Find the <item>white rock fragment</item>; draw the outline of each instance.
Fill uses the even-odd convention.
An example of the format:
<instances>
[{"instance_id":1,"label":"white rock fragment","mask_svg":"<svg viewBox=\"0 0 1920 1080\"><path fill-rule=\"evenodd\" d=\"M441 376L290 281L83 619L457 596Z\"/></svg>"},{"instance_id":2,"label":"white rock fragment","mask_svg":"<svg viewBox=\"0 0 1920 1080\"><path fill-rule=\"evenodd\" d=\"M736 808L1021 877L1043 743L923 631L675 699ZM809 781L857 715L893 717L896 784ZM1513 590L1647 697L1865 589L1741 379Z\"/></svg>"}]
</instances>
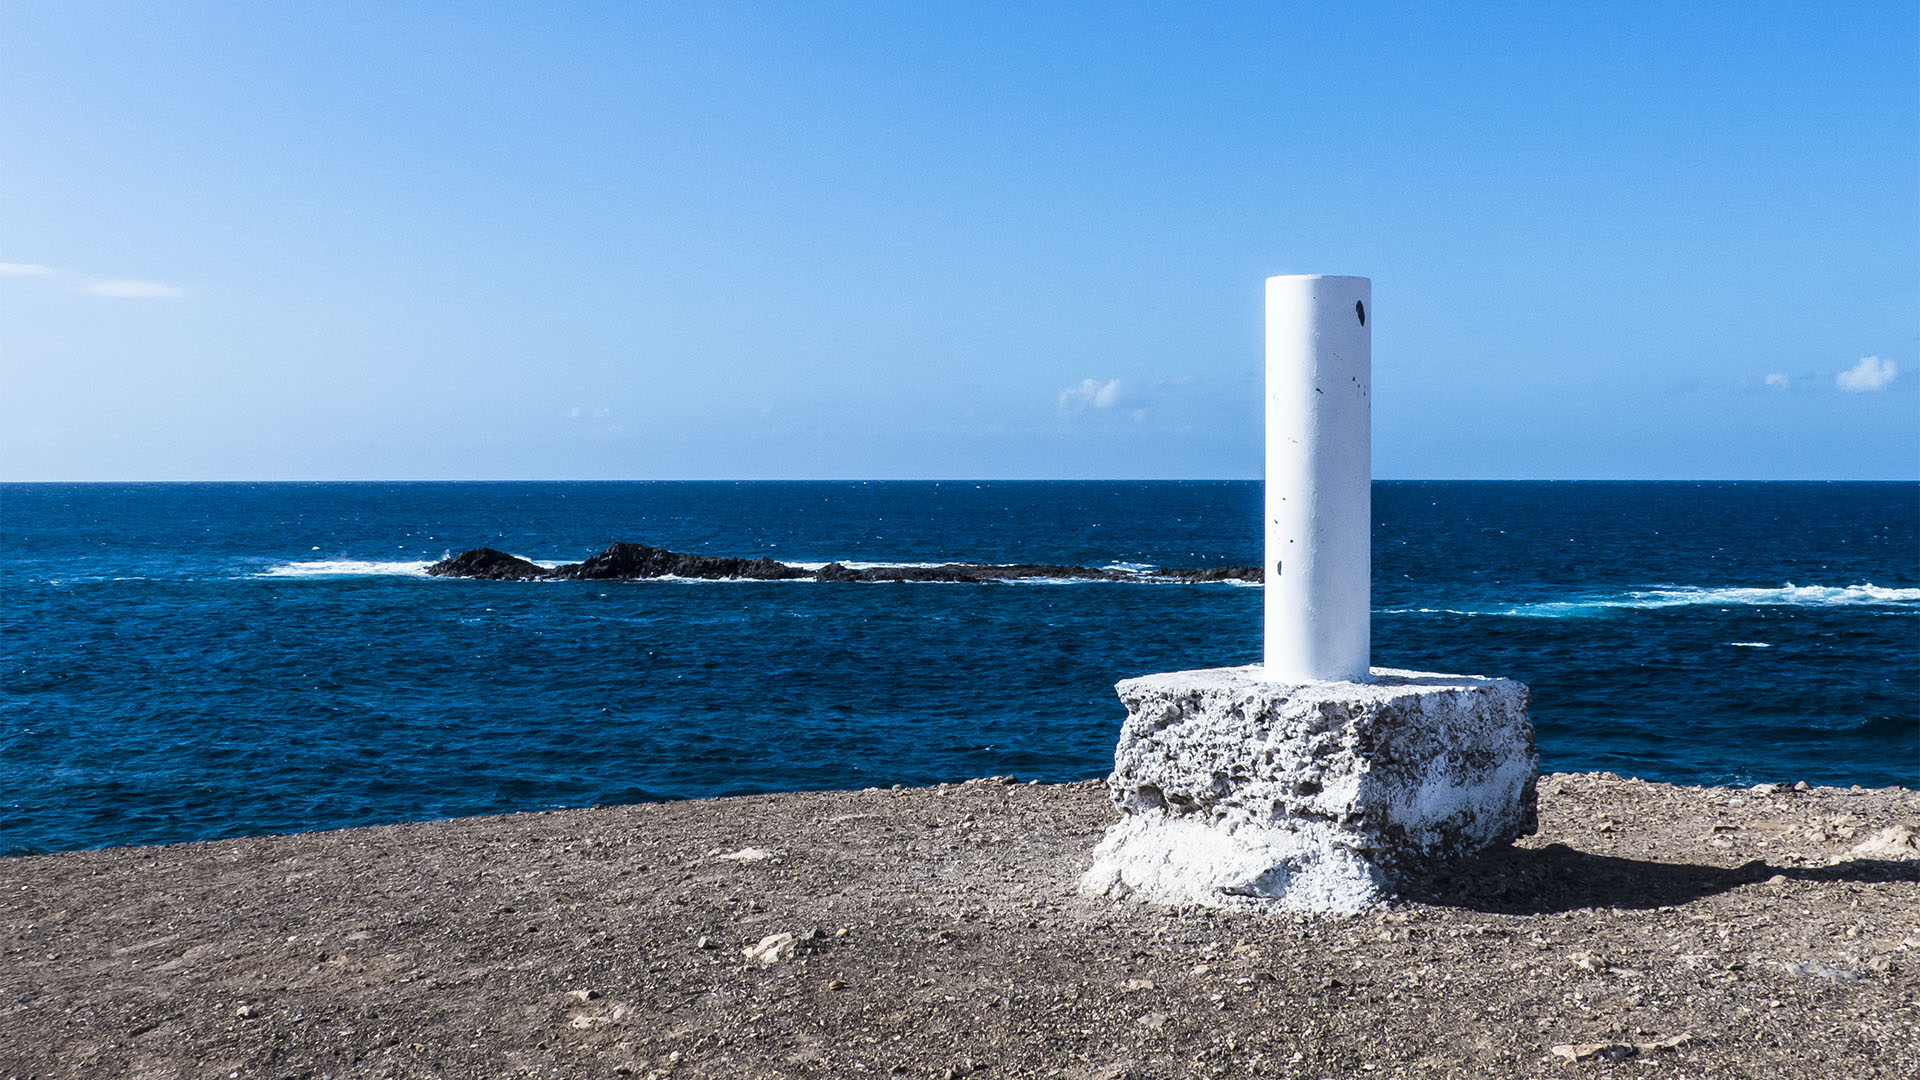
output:
<instances>
[{"instance_id":1,"label":"white rock fragment","mask_svg":"<svg viewBox=\"0 0 1920 1080\"><path fill-rule=\"evenodd\" d=\"M1850 854L1854 857L1899 860L1920 856L1920 837L1911 826L1893 825L1876 832L1865 841L1852 848Z\"/></svg>"},{"instance_id":2,"label":"white rock fragment","mask_svg":"<svg viewBox=\"0 0 1920 1080\"><path fill-rule=\"evenodd\" d=\"M792 957L796 949L796 935L784 932L767 936L754 945L742 948L743 955L748 961L770 966Z\"/></svg>"},{"instance_id":3,"label":"white rock fragment","mask_svg":"<svg viewBox=\"0 0 1920 1080\"><path fill-rule=\"evenodd\" d=\"M778 853L770 850L752 847L747 847L729 853L717 854L713 856L717 861L750 862L756 862L763 861L777 857Z\"/></svg>"},{"instance_id":4,"label":"white rock fragment","mask_svg":"<svg viewBox=\"0 0 1920 1080\"><path fill-rule=\"evenodd\" d=\"M1108 787L1124 818L1108 830L1079 886L1086 895L1129 896L1172 905L1351 914L1378 902L1397 878L1439 861L1463 857L1534 831L1537 764L1525 687L1513 681L1374 668L1371 681L1294 684L1265 681L1259 666L1157 674L1121 682L1116 689L1128 709Z\"/></svg>"},{"instance_id":5,"label":"white rock fragment","mask_svg":"<svg viewBox=\"0 0 1920 1080\"><path fill-rule=\"evenodd\" d=\"M1549 1055L1569 1064L1594 1060L1618 1062L1684 1047L1692 1041L1690 1034L1681 1034L1650 1042L1638 1043L1600 1043L1560 1044L1551 1046Z\"/></svg>"},{"instance_id":6,"label":"white rock fragment","mask_svg":"<svg viewBox=\"0 0 1920 1080\"><path fill-rule=\"evenodd\" d=\"M624 1022L633 1011L630 1006L623 1003L615 1003L607 1008L597 1011L576 1010L569 1015L569 1026L578 1030L589 1030Z\"/></svg>"}]
</instances>

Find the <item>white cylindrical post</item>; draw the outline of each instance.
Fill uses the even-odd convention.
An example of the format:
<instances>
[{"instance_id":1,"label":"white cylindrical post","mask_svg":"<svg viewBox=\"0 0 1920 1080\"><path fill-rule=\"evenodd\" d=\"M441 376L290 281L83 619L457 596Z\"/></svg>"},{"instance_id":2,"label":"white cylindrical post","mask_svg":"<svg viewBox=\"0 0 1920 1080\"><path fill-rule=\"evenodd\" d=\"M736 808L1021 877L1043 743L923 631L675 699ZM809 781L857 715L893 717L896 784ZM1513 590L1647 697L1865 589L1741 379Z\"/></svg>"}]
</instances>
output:
<instances>
[{"instance_id":1,"label":"white cylindrical post","mask_svg":"<svg viewBox=\"0 0 1920 1080\"><path fill-rule=\"evenodd\" d=\"M1286 682L1367 681L1370 655L1370 377L1372 308L1370 278L1290 274L1266 281L1266 414L1264 658L1266 678Z\"/></svg>"}]
</instances>

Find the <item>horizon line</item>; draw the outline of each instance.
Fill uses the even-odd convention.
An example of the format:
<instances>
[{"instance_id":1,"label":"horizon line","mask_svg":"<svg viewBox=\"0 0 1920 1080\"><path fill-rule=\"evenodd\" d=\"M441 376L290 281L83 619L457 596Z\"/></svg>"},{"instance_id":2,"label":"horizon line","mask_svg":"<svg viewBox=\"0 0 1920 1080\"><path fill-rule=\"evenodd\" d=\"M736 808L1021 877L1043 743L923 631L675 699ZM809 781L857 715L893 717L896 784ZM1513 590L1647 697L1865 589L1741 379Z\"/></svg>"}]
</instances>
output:
<instances>
[{"instance_id":1,"label":"horizon line","mask_svg":"<svg viewBox=\"0 0 1920 1080\"><path fill-rule=\"evenodd\" d=\"M567 477L516 478L286 478L273 477L214 479L90 479L86 480L0 479L0 486L67 485L413 484L541 484L564 483L594 484L763 483L854 483L865 484L900 483L1261 483L1264 477L1230 476L1154 477L819 477L780 477L571 478ZM1920 477L1733 478L1717 477L1404 477L1372 476L1372 483L1672 483L1676 484L1789 483L1859 483L1920 484Z\"/></svg>"}]
</instances>

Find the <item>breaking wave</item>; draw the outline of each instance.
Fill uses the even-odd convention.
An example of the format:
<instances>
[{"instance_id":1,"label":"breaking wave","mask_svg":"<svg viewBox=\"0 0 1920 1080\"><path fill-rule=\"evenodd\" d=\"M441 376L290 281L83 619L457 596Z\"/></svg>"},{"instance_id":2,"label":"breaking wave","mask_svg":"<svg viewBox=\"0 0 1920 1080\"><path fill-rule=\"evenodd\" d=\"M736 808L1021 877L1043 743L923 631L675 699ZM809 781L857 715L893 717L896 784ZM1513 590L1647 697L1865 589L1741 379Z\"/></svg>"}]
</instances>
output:
<instances>
[{"instance_id":1,"label":"breaking wave","mask_svg":"<svg viewBox=\"0 0 1920 1080\"><path fill-rule=\"evenodd\" d=\"M1617 610L1650 610L1690 607L1873 607L1920 611L1920 588L1884 587L1868 583L1846 586L1800 586L1789 583L1776 588L1672 586L1566 600L1493 607L1457 608L1406 607L1382 609L1382 614L1447 614L1467 616L1486 615L1531 618L1568 618L1598 615Z\"/></svg>"},{"instance_id":2,"label":"breaking wave","mask_svg":"<svg viewBox=\"0 0 1920 1080\"><path fill-rule=\"evenodd\" d=\"M1778 588L1668 588L1629 593L1630 599L1617 606L1646 607L1686 606L1698 604L1715 605L1792 606L1869 605L1920 603L1920 588L1890 588L1867 584L1835 587L1819 586L1797 586L1789 583Z\"/></svg>"},{"instance_id":3,"label":"breaking wave","mask_svg":"<svg viewBox=\"0 0 1920 1080\"><path fill-rule=\"evenodd\" d=\"M409 560L387 561L344 559L323 559L276 564L257 571L251 576L269 578L322 578L376 576L426 576L425 571L432 561L417 561Z\"/></svg>"}]
</instances>

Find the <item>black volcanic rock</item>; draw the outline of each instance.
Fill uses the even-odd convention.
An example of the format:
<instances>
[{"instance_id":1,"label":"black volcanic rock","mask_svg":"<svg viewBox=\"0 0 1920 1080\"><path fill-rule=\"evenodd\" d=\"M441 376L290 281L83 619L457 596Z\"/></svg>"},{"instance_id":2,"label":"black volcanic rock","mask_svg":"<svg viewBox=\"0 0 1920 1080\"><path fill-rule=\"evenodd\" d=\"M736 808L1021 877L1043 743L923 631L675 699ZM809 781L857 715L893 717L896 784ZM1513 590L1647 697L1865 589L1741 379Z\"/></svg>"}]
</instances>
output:
<instances>
[{"instance_id":1,"label":"black volcanic rock","mask_svg":"<svg viewBox=\"0 0 1920 1080\"><path fill-rule=\"evenodd\" d=\"M524 559L486 547L466 551L431 564L425 571L428 575L495 580L535 580L548 576L547 569Z\"/></svg>"},{"instance_id":2,"label":"black volcanic rock","mask_svg":"<svg viewBox=\"0 0 1920 1080\"><path fill-rule=\"evenodd\" d=\"M763 557L748 559L677 552L637 543L617 542L583 561L548 569L490 548L473 549L428 566L429 575L504 580L638 580L671 577L711 580L780 580L811 579L822 582L943 582L976 584L1031 579L1205 582L1263 580L1259 567L1230 567L1195 569L1164 569L1140 572L1126 570L1046 564L949 563L930 566L886 566L853 568L835 561L813 571Z\"/></svg>"},{"instance_id":3,"label":"black volcanic rock","mask_svg":"<svg viewBox=\"0 0 1920 1080\"><path fill-rule=\"evenodd\" d=\"M1126 580L1136 576L1123 571L1086 567L1039 564L1018 564L990 566L975 564L977 570L991 571L996 579L1008 580L1030 578L1089 580Z\"/></svg>"},{"instance_id":4,"label":"black volcanic rock","mask_svg":"<svg viewBox=\"0 0 1920 1080\"><path fill-rule=\"evenodd\" d=\"M925 582L980 583L994 579L989 576L980 576L981 566L969 564L946 564L937 566L884 566L845 570L846 575L833 580L876 582Z\"/></svg>"},{"instance_id":5,"label":"black volcanic rock","mask_svg":"<svg viewBox=\"0 0 1920 1080\"><path fill-rule=\"evenodd\" d=\"M627 580L657 578L668 576L712 580L727 579L782 580L814 576L811 571L783 564L767 558L746 559L681 553L635 543L617 542L582 562L554 568L547 576L557 580Z\"/></svg>"},{"instance_id":6,"label":"black volcanic rock","mask_svg":"<svg viewBox=\"0 0 1920 1080\"><path fill-rule=\"evenodd\" d=\"M1200 569L1166 569L1154 571L1152 576L1168 578L1184 582L1201 583L1232 581L1243 581L1258 583L1264 581L1262 568L1256 567L1216 567Z\"/></svg>"}]
</instances>

